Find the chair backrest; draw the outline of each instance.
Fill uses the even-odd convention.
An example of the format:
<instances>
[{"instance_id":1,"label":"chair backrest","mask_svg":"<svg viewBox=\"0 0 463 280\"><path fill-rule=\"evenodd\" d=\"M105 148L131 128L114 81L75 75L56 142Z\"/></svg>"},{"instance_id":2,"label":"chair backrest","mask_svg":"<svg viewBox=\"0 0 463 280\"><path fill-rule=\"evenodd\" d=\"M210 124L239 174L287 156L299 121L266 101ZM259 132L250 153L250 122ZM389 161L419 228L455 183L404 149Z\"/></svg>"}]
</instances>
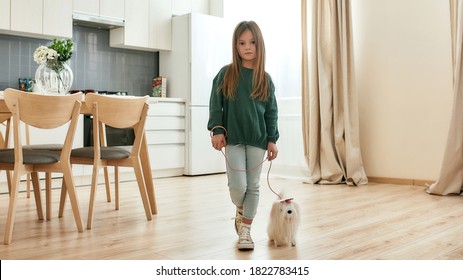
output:
<instances>
[{"instance_id":1,"label":"chair backrest","mask_svg":"<svg viewBox=\"0 0 463 280\"><path fill-rule=\"evenodd\" d=\"M10 111L14 112L15 104L18 104L20 108L20 113L19 117L21 121L29 125L39 128L49 129L59 127L69 122L72 117L74 107L77 101L82 101L82 93L79 93L71 95L47 95L32 93L27 93L17 90L9 88L5 90L4 95L5 102Z\"/></svg>"},{"instance_id":2,"label":"chair backrest","mask_svg":"<svg viewBox=\"0 0 463 280\"><path fill-rule=\"evenodd\" d=\"M7 88L4 93L5 102L8 108L13 113L14 133L14 147L22 147L20 128L21 121L28 125L43 129L50 129L59 127L69 123L68 129L61 154L69 156L78 122L78 118L80 111L81 102L83 95L79 93L71 95L46 95L31 93L26 93L18 90Z\"/></svg>"},{"instance_id":3,"label":"chair backrest","mask_svg":"<svg viewBox=\"0 0 463 280\"><path fill-rule=\"evenodd\" d=\"M108 125L115 128L134 128L135 137L132 150L133 153L138 153L144 136L144 127L147 114L149 96L140 97L114 96L100 95L93 93L88 93L85 98L85 103L88 109L92 108L93 117L94 147L99 146L106 146L106 143L104 131L104 126ZM99 158L98 149L95 149L95 158Z\"/></svg>"},{"instance_id":4,"label":"chair backrest","mask_svg":"<svg viewBox=\"0 0 463 280\"><path fill-rule=\"evenodd\" d=\"M140 121L143 109L144 106L148 104L149 97L147 96L142 97L124 96L116 96L100 95L93 93L88 93L85 97L85 104L91 110L96 102L98 105L98 117L100 122L115 128L125 128L132 127Z\"/></svg>"},{"instance_id":5,"label":"chair backrest","mask_svg":"<svg viewBox=\"0 0 463 280\"><path fill-rule=\"evenodd\" d=\"M0 103L0 123L2 123L7 120L10 119L11 115L12 115L5 103Z\"/></svg>"},{"instance_id":6,"label":"chair backrest","mask_svg":"<svg viewBox=\"0 0 463 280\"><path fill-rule=\"evenodd\" d=\"M0 103L0 123L5 126L5 135L3 135L0 131L0 148L7 148L8 146L9 135L10 121L12 115L5 103L1 102L3 103Z\"/></svg>"}]
</instances>

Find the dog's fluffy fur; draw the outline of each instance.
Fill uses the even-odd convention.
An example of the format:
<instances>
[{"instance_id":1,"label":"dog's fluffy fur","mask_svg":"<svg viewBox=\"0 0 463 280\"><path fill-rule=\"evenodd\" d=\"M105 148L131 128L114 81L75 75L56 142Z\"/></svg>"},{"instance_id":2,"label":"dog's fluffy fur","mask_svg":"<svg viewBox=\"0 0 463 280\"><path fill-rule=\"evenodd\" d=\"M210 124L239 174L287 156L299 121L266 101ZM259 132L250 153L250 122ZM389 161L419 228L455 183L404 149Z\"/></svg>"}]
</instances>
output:
<instances>
[{"instance_id":1,"label":"dog's fluffy fur","mask_svg":"<svg viewBox=\"0 0 463 280\"><path fill-rule=\"evenodd\" d=\"M300 207L297 202L291 199L286 200L278 200L273 203L270 214L270 218L267 231L270 241L274 241L273 242L275 246L282 246L291 244L292 246L296 246L296 234L299 226L300 220Z\"/></svg>"}]
</instances>

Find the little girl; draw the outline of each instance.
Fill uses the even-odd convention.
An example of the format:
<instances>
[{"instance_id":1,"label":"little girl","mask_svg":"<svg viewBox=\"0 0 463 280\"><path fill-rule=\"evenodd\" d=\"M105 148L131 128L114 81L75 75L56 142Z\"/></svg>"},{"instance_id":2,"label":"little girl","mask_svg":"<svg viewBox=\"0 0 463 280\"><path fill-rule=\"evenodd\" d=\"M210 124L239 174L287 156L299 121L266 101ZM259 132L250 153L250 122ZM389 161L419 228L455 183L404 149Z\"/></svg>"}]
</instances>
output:
<instances>
[{"instance_id":1,"label":"little girl","mask_svg":"<svg viewBox=\"0 0 463 280\"><path fill-rule=\"evenodd\" d=\"M271 161L276 158L278 151L276 145L279 135L277 123L278 115L277 105L274 93L274 85L269 75L265 71L265 46L261 31L257 24L252 21L242 21L236 27L233 34L233 60L231 64L224 66L214 78L210 100L208 129L213 131L212 145L217 151L225 147L225 154L228 162L227 167L228 185L232 202L236 206L235 229L239 237L237 245L238 250L254 250L254 244L250 234L251 224L256 214L259 198L259 182L265 153L267 150L267 159Z\"/></svg>"}]
</instances>

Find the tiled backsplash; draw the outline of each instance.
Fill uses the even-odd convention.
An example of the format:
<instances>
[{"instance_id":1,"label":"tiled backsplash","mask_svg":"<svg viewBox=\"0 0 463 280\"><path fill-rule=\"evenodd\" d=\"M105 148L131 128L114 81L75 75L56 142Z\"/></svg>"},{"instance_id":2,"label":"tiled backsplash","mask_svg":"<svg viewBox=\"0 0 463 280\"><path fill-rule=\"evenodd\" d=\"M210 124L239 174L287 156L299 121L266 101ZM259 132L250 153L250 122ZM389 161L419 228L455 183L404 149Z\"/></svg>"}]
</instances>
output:
<instances>
[{"instance_id":1,"label":"tiled backsplash","mask_svg":"<svg viewBox=\"0 0 463 280\"><path fill-rule=\"evenodd\" d=\"M159 72L158 53L128 50L109 47L109 30L98 29L80 26L74 26L73 35L74 49L72 57L68 63L74 74L74 81L71 89L90 89L116 91L126 91L130 94L137 95L151 94L152 80ZM38 65L33 59L33 53L39 45L49 45L52 41L24 37L5 35L0 34L0 90L10 87L18 89L18 78L34 78Z\"/></svg>"}]
</instances>

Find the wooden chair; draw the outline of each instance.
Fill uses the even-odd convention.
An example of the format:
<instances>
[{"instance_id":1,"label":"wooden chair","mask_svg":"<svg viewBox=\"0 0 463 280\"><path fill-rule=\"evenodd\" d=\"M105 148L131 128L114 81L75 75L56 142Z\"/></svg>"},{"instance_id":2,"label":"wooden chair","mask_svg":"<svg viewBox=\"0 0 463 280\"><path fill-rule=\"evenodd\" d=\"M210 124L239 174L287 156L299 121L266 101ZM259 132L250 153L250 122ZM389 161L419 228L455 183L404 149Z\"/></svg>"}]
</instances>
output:
<instances>
[{"instance_id":1,"label":"wooden chair","mask_svg":"<svg viewBox=\"0 0 463 280\"><path fill-rule=\"evenodd\" d=\"M0 121L5 127L5 137L0 132L0 149L7 149L10 135L11 119L12 113L0 113ZM25 124L24 128L26 145L23 145L23 149L51 150L58 151L62 149L63 145L61 144L30 145L30 136L29 125ZM47 210L46 213L47 219L50 219L51 215L51 184L52 180L50 171L45 174L47 204L46 205ZM27 172L26 183L26 197L30 199L31 183L31 174ZM11 186L11 176L10 172L6 171L8 189L10 192ZM6 104L2 102L0 106L5 106L5 108L0 108L0 112L4 112L8 111ZM109 198L108 202L110 202L110 194Z\"/></svg>"},{"instance_id":2,"label":"wooden chair","mask_svg":"<svg viewBox=\"0 0 463 280\"><path fill-rule=\"evenodd\" d=\"M8 109L5 103L1 103L0 107L1 106L5 106L5 108L0 108L0 115L0 123L5 126L5 137L0 132L0 149L7 149L10 135L11 119L12 113L3 113L9 110ZM27 198L30 198L31 183L31 178L28 172L26 180L26 188ZM25 149L27 145L29 145L30 138L29 133L29 126L26 124L25 129L26 146L23 146ZM11 176L10 172L6 171L8 190L12 189L11 188ZM47 184L51 179L48 172L46 178ZM62 149L62 144L61 146L59 149Z\"/></svg>"},{"instance_id":3,"label":"wooden chair","mask_svg":"<svg viewBox=\"0 0 463 280\"><path fill-rule=\"evenodd\" d=\"M71 153L71 164L78 164L93 165L92 181L87 224L87 229L91 229L93 219L95 194L97 183L99 169L109 166L115 167L115 197L116 209L119 209L119 166L133 167L147 220L151 220L152 216L147 194L145 181L143 175L140 151L144 136L145 131L144 127L147 114L149 97L116 97L87 93L85 100L86 106L92 110L93 116L93 127L94 143L93 147L86 147L73 149ZM134 128L135 139L132 146L121 146L109 147L106 145L105 132L105 124L115 128ZM65 190L63 189L61 201L65 198ZM62 207L65 203L61 203L60 212L62 212Z\"/></svg>"},{"instance_id":4,"label":"wooden chair","mask_svg":"<svg viewBox=\"0 0 463 280\"><path fill-rule=\"evenodd\" d=\"M83 233L83 225L74 185L70 161L70 155L80 112L82 94L52 96L30 93L26 93L13 89L5 89L4 98L8 108L12 113L13 123L14 149L0 151L0 170L13 170L13 175L11 185L9 205L5 230L4 244L11 244L20 175L31 172L32 181L39 219L43 219L41 215L41 202L38 172L50 172L63 173L63 180L70 198L73 214L78 231ZM63 147L60 151L40 150L23 149L21 138L20 122L42 129L50 129L69 124Z\"/></svg>"},{"instance_id":5,"label":"wooden chair","mask_svg":"<svg viewBox=\"0 0 463 280\"><path fill-rule=\"evenodd\" d=\"M23 146L23 149L42 150L60 151L64 146L61 144L30 144L30 132L29 125L25 124L25 131L26 145ZM52 176L51 172L47 172L45 175L46 204L46 218L47 220L51 219L51 194ZM108 168L104 167L104 174L106 190L106 198L107 202L111 202L110 185L109 173ZM28 172L26 179L26 195L28 199L30 197L31 183L31 177ZM62 217L62 212L60 212L58 217ZM7 172L7 177L9 174Z\"/></svg>"},{"instance_id":6,"label":"wooden chair","mask_svg":"<svg viewBox=\"0 0 463 280\"><path fill-rule=\"evenodd\" d=\"M23 149L47 150L58 151L62 150L63 144L52 144L34 145L30 145L30 138L29 125L25 124L24 128L26 145L23 145ZM0 149L7 149L8 147L9 137L10 133L9 132L11 125L11 113L0 113L0 123L5 124L5 137L0 133ZM51 193L52 179L51 172L45 172L46 208L46 218L47 220L51 219ZM31 174L27 172L26 181L26 197L30 199L31 185ZM7 183L9 192L11 189L11 172L6 171ZM8 108L0 108L0 112L4 112L8 110ZM3 105L6 107L6 103L2 103L2 107ZM39 217L42 217L42 213L39 213ZM41 209L40 207L37 209Z\"/></svg>"}]
</instances>

